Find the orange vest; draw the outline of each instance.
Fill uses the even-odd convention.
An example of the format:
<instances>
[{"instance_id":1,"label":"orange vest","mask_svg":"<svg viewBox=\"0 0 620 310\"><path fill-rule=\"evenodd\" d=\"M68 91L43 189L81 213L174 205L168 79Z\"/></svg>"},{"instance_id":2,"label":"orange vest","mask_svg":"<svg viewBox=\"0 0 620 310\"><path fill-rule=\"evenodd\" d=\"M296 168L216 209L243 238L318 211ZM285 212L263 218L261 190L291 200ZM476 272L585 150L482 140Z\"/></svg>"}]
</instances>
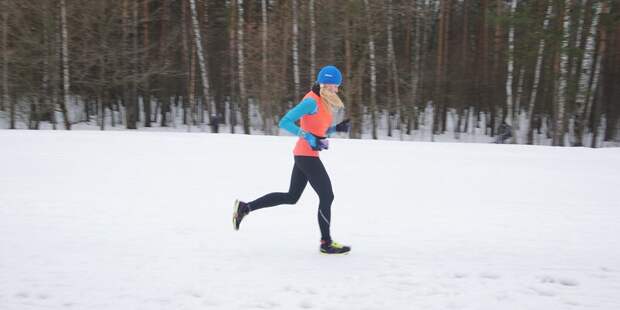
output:
<instances>
[{"instance_id":1,"label":"orange vest","mask_svg":"<svg viewBox=\"0 0 620 310\"><path fill-rule=\"evenodd\" d=\"M322 102L321 98L312 91L310 91L305 95L303 99L310 98L314 99L317 104L317 112L311 115L309 114L302 116L300 120L300 126L303 131L309 132L319 137L326 137L328 129L332 123L333 117L330 109ZM318 157L320 152L312 150L309 144L304 138L300 137L297 142L293 152L295 156L307 156Z\"/></svg>"}]
</instances>

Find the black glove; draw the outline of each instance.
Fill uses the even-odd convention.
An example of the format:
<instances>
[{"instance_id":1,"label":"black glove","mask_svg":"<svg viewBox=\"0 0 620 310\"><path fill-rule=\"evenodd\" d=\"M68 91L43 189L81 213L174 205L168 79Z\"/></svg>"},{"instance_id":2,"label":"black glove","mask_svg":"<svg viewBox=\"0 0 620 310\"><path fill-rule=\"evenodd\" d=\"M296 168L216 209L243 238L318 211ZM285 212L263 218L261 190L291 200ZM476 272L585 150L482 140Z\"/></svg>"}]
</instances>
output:
<instances>
[{"instance_id":1,"label":"black glove","mask_svg":"<svg viewBox=\"0 0 620 310\"><path fill-rule=\"evenodd\" d=\"M338 132L348 132L350 128L350 119L346 119L336 125L335 127L335 131Z\"/></svg>"}]
</instances>

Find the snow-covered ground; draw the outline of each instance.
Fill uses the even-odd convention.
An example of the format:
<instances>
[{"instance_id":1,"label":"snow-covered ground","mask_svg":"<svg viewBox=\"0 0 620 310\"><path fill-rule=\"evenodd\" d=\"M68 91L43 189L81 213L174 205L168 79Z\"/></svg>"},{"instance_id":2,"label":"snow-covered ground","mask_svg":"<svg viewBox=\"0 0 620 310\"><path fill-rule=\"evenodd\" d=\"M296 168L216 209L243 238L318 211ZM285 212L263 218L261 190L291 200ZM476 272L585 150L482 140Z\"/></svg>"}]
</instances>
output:
<instances>
[{"instance_id":1,"label":"snow-covered ground","mask_svg":"<svg viewBox=\"0 0 620 310\"><path fill-rule=\"evenodd\" d=\"M353 245L352 254L345 256L323 256L318 253L317 196L309 186L296 206L282 206L250 213L237 233L230 222L234 198L250 200L268 192L287 190L292 162L293 137L255 136L195 133L105 131L4 131L0 133L0 310L39 309L469 309L620 309L620 149L559 148L509 145L406 142L334 139L321 155L331 177L336 197L332 209L332 231L335 241Z\"/></svg>"}]
</instances>

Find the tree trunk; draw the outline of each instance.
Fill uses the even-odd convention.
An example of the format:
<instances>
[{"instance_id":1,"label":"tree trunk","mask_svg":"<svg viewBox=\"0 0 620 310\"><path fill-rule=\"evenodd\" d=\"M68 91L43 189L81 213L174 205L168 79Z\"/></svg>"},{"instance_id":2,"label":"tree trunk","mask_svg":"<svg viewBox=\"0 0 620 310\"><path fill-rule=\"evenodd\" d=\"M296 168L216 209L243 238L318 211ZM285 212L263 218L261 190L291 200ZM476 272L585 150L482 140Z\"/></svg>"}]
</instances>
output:
<instances>
[{"instance_id":1,"label":"tree trunk","mask_svg":"<svg viewBox=\"0 0 620 310\"><path fill-rule=\"evenodd\" d=\"M178 82L179 88L175 97L175 105L178 110L178 106L179 94L182 98L183 123L185 126L188 122L188 109L190 105L189 99L191 95L190 78L191 80L190 73L192 69L192 63L190 63L191 56L192 54L188 36L188 9L187 2L183 1L180 3L181 9L181 21L180 25L181 39L180 79ZM176 120L176 113L172 113L172 118L173 124Z\"/></svg>"},{"instance_id":2,"label":"tree trunk","mask_svg":"<svg viewBox=\"0 0 620 310\"><path fill-rule=\"evenodd\" d=\"M569 6L567 11L569 22L571 26L568 31L568 49L575 52L568 52L566 96L565 102L566 110L564 123L565 129L565 135L568 135L569 145L573 145L573 138L572 131L569 132L570 119L574 119L576 111L575 101L576 95L576 82L578 78L576 64L580 62L581 52L577 50L580 41L581 29L585 21L582 15L582 7L585 3L586 0L569 0Z\"/></svg>"},{"instance_id":3,"label":"tree trunk","mask_svg":"<svg viewBox=\"0 0 620 310\"><path fill-rule=\"evenodd\" d=\"M375 50L374 31L372 27L371 18L371 11L368 0L364 0L365 12L367 25L368 37L369 62L370 70L370 112L372 131L372 139L378 139L377 128L377 121L376 117L377 111L377 103L376 90L377 86L376 79L376 71Z\"/></svg>"},{"instance_id":4,"label":"tree trunk","mask_svg":"<svg viewBox=\"0 0 620 310\"><path fill-rule=\"evenodd\" d=\"M601 91L600 82L601 79L602 61L605 57L607 45L607 29L602 22L599 31L599 38L600 40L598 44L598 58L596 62L596 67L594 71L594 78L592 88L592 100L594 107L592 122L592 136L591 147L596 149L599 132L599 128L601 116L602 102L600 95ZM601 15L605 15L609 14L608 2L602 1Z\"/></svg>"},{"instance_id":5,"label":"tree trunk","mask_svg":"<svg viewBox=\"0 0 620 310\"><path fill-rule=\"evenodd\" d=\"M520 65L519 78L517 84L517 91L516 96L514 101L515 105L513 108L513 126L515 133L513 136L513 143L521 143L516 133L520 130L521 123L519 119L524 105L524 98L523 94L524 92L525 78L526 72L524 63Z\"/></svg>"},{"instance_id":6,"label":"tree trunk","mask_svg":"<svg viewBox=\"0 0 620 310\"><path fill-rule=\"evenodd\" d=\"M53 71L51 71L50 81L50 85L52 85L50 92L51 92L50 96L51 100L50 105L50 115L52 127L53 130L57 130L57 121L56 108L59 104L58 105L60 94L61 77L60 62L60 57L58 57L58 52L60 44L60 34L57 32L51 32L50 46L48 47L50 56L50 61L52 64Z\"/></svg>"},{"instance_id":7,"label":"tree trunk","mask_svg":"<svg viewBox=\"0 0 620 310\"><path fill-rule=\"evenodd\" d=\"M8 44L9 22L9 0L3 0L2 3L4 7L2 14L2 96L0 96L0 111L4 111L9 104L9 54L8 50L9 46Z\"/></svg>"},{"instance_id":8,"label":"tree trunk","mask_svg":"<svg viewBox=\"0 0 620 310\"><path fill-rule=\"evenodd\" d=\"M134 3L131 8L131 18L130 16L128 0L123 0L122 5L122 22L123 26L122 35L122 52L128 56L122 58L122 65L123 73L130 77L124 79L122 95L122 102L125 107L125 113L126 129L137 129L137 118L138 108L136 100L136 95L135 76L136 72L134 63L135 59L130 59L135 56L134 54L137 48L137 44L135 36L137 29L135 23L135 16L137 8L137 3Z\"/></svg>"},{"instance_id":9,"label":"tree trunk","mask_svg":"<svg viewBox=\"0 0 620 310\"><path fill-rule=\"evenodd\" d=\"M273 134L273 117L272 104L269 100L267 91L268 83L267 85L268 55L268 34L269 34L267 10L267 0L261 0L261 20L262 24L261 31L261 45L262 49L261 56L261 78L260 101L264 109L263 116L263 129L266 134Z\"/></svg>"},{"instance_id":10,"label":"tree trunk","mask_svg":"<svg viewBox=\"0 0 620 310\"><path fill-rule=\"evenodd\" d=\"M169 89L167 83L171 79L166 75L162 75L160 79L158 105L160 105L161 120L159 125L162 127L167 127L168 125L167 115L171 110L171 95L168 90ZM162 11L162 15L160 33L160 43L159 56L164 62L164 67L167 68L169 64L167 48L165 42L163 41L168 31L167 27L170 20L170 0L163 0L161 11Z\"/></svg>"},{"instance_id":11,"label":"tree trunk","mask_svg":"<svg viewBox=\"0 0 620 310\"><path fill-rule=\"evenodd\" d=\"M620 105L617 103L620 96L620 90L617 86L620 75L620 23L618 17L620 17L620 2L613 2L616 4L610 6L609 16L616 17L616 23L606 23L608 28L607 49L609 51L606 55L603 66L604 70L601 79L602 95L606 124L604 134L603 141L607 141L620 142L620 137L618 134L620 130Z\"/></svg>"},{"instance_id":12,"label":"tree trunk","mask_svg":"<svg viewBox=\"0 0 620 310\"><path fill-rule=\"evenodd\" d=\"M10 96L10 110L9 112L10 116L9 129L16 129L16 112L17 100L16 96L12 96L11 98Z\"/></svg>"},{"instance_id":13,"label":"tree trunk","mask_svg":"<svg viewBox=\"0 0 620 310\"><path fill-rule=\"evenodd\" d=\"M470 55L469 47L470 49L469 40L469 0L464 0L463 5L462 40L460 57L461 55L460 72L459 77L464 80L469 79L470 69ZM455 138L460 140L460 133L465 132L468 124L468 111L467 107L470 103L470 91L465 87L459 87L457 93L460 94L462 102L458 104L457 115L460 115L457 126L455 130Z\"/></svg>"},{"instance_id":14,"label":"tree trunk","mask_svg":"<svg viewBox=\"0 0 620 310\"><path fill-rule=\"evenodd\" d=\"M431 49L431 32L433 28L434 21L437 19L438 15L433 3L436 3L428 0L424 0L422 13L423 27L422 34L420 37L420 55L418 63L418 68L421 73L426 67L431 67L426 63L430 62L428 58L432 57L429 52ZM418 84L421 89L419 97L421 101L419 106L422 113L421 121L428 130L430 134L430 141L434 140L432 129L432 116L430 117L431 121L428 121L428 112L432 113L432 109L429 109L429 105L433 105L432 98L432 85L430 81L432 74L419 74L419 80ZM431 94L425 95L424 88L427 84L430 90L426 92ZM432 72L432 68L427 71Z\"/></svg>"},{"instance_id":15,"label":"tree trunk","mask_svg":"<svg viewBox=\"0 0 620 310\"><path fill-rule=\"evenodd\" d=\"M599 19L601 12L601 8L600 4L594 4L593 0L589 0L586 4L584 16L584 25L582 28L581 40L579 49L585 52L576 65L577 69L576 83L575 88L577 88L575 102L576 107L575 124L575 139L574 146L583 146L583 138L588 121L587 115L589 94L589 87L591 84L592 71L594 62L596 32L598 28ZM596 5L596 10L593 9L593 5Z\"/></svg>"},{"instance_id":16,"label":"tree trunk","mask_svg":"<svg viewBox=\"0 0 620 310\"><path fill-rule=\"evenodd\" d=\"M556 83L557 83L555 100L554 131L552 143L555 146L564 146L565 126L566 100L567 93L566 89L568 73L568 55L567 55L569 28L570 28L569 7L568 3L562 0L559 8L560 10L560 23L561 27L559 31L562 33L562 41L560 50L558 50L554 66L556 74L559 78Z\"/></svg>"},{"instance_id":17,"label":"tree trunk","mask_svg":"<svg viewBox=\"0 0 620 310\"><path fill-rule=\"evenodd\" d=\"M205 56L206 51L203 51L202 37L198 21L195 0L189 0L191 7L192 21L194 36L194 42L196 47L202 83L203 93L203 105L208 106L210 101L209 92L209 86L208 73L206 67L206 54ZM210 105L209 110L211 111L210 115L215 116L215 107ZM207 19L203 22L207 23ZM205 12L205 17L207 15Z\"/></svg>"},{"instance_id":18,"label":"tree trunk","mask_svg":"<svg viewBox=\"0 0 620 310\"><path fill-rule=\"evenodd\" d=\"M238 58L239 80L240 104L243 123L244 134L250 134L250 129L249 108L247 98L246 88L245 81L245 69L244 42L244 25L245 27L244 19L243 0L238 0L237 35L237 48Z\"/></svg>"},{"instance_id":19,"label":"tree trunk","mask_svg":"<svg viewBox=\"0 0 620 310\"><path fill-rule=\"evenodd\" d=\"M50 77L52 66L50 65L51 59L54 55L53 49L48 48L51 44L52 40L50 38L48 23L46 21L45 27L43 30L43 43L45 47L45 54L43 57L43 63L42 68L43 72L42 85L42 97L40 101L41 105L41 110L45 115L50 110L53 111L53 108L49 110L51 96L50 91ZM37 122L36 126L38 130L39 124L39 118L37 118Z\"/></svg>"},{"instance_id":20,"label":"tree trunk","mask_svg":"<svg viewBox=\"0 0 620 310\"><path fill-rule=\"evenodd\" d=\"M396 111L400 111L401 107L400 97L399 80L399 76L397 66L396 57L394 49L393 34L393 17L394 13L392 0L387 0L387 11L388 18L387 25L388 47L388 59L390 66L391 77L393 88L394 104L391 110L388 110L388 136L392 136L391 129L393 115L396 115Z\"/></svg>"},{"instance_id":21,"label":"tree trunk","mask_svg":"<svg viewBox=\"0 0 620 310\"><path fill-rule=\"evenodd\" d=\"M491 84L492 89L491 94L492 101L491 102L491 136L494 136L499 126L504 119L503 108L500 91L502 86L501 81L504 76L503 68L502 49L503 34L502 23L495 22L494 47L493 60L492 67L494 72L489 76L492 76L493 80ZM496 14L497 18L503 18L503 0L496 0Z\"/></svg>"},{"instance_id":22,"label":"tree trunk","mask_svg":"<svg viewBox=\"0 0 620 310\"><path fill-rule=\"evenodd\" d=\"M359 85L362 79L360 78L361 74L356 74L355 70L363 70L364 57L361 56L354 70L353 63L354 59L353 52L354 17L351 13L350 7L355 4L355 0L347 0L346 3L347 7L344 14L344 39L345 83L351 87L344 87L344 96L347 116L351 121L351 129L349 132L349 137L357 139L361 138L362 121L361 100L358 99L357 94L362 93L362 87Z\"/></svg>"},{"instance_id":23,"label":"tree trunk","mask_svg":"<svg viewBox=\"0 0 620 310\"><path fill-rule=\"evenodd\" d=\"M513 119L513 97L512 93L513 83L513 74L515 53L514 52L514 24L512 22L509 30L508 47L508 66L507 79L505 87L507 96L506 97L506 106L507 110L506 119L506 123L512 126L516 123ZM511 18L513 18L516 10L517 4L517 0L511 0L511 2L509 14Z\"/></svg>"},{"instance_id":24,"label":"tree trunk","mask_svg":"<svg viewBox=\"0 0 620 310\"><path fill-rule=\"evenodd\" d=\"M449 21L448 22L449 14L449 0L440 0L440 6L437 37L437 53L435 73L435 92L433 98L434 98L433 121L433 125L432 134L438 134L443 132L443 127L442 122L444 115L441 114L444 112L445 98L444 93L445 89L444 85L445 81L446 50Z\"/></svg>"},{"instance_id":25,"label":"tree trunk","mask_svg":"<svg viewBox=\"0 0 620 310\"><path fill-rule=\"evenodd\" d=\"M60 102L60 108L64 119L65 129L70 130L71 126L67 109L67 105L69 104L70 97L69 93L70 89L69 62L68 47L68 37L66 5L65 0L60 0L61 28L61 57L62 61L63 83L63 98Z\"/></svg>"},{"instance_id":26,"label":"tree trunk","mask_svg":"<svg viewBox=\"0 0 620 310\"><path fill-rule=\"evenodd\" d=\"M489 35L489 31L487 21L488 0L481 0L480 7L480 16L478 40L478 44L477 49L480 56L475 58L477 62L476 69L477 71L476 86L478 97L477 101L481 103L480 112L483 113L492 110L492 105L490 102L490 97L488 88L489 78L489 45L488 41Z\"/></svg>"},{"instance_id":27,"label":"tree trunk","mask_svg":"<svg viewBox=\"0 0 620 310\"><path fill-rule=\"evenodd\" d=\"M2 36L1 40L2 56L2 94L0 97L0 111L4 111L5 107L9 105L9 96L8 73L8 15L8 0L3 0L3 4L4 8L1 16L2 18Z\"/></svg>"},{"instance_id":28,"label":"tree trunk","mask_svg":"<svg viewBox=\"0 0 620 310\"><path fill-rule=\"evenodd\" d=\"M295 105L299 101L300 95L300 84L299 67L298 34L299 23L298 20L298 5L297 0L292 0L292 45L293 67L294 89L293 101Z\"/></svg>"},{"instance_id":29,"label":"tree trunk","mask_svg":"<svg viewBox=\"0 0 620 310\"><path fill-rule=\"evenodd\" d=\"M127 20L129 27L129 37L130 41L127 46L131 46L131 53L128 53L134 58L130 60L128 68L131 77L133 77L129 83L129 95L127 96L126 107L126 129L138 129L137 123L138 123L140 109L139 109L137 85L138 65L138 8L139 4L138 1L133 1L131 8L132 14L131 18Z\"/></svg>"},{"instance_id":30,"label":"tree trunk","mask_svg":"<svg viewBox=\"0 0 620 310\"><path fill-rule=\"evenodd\" d=\"M422 14L422 7L421 0L415 0L412 8L411 21L415 23L415 27L409 27L409 31L411 38L410 43L408 47L411 51L408 56L410 63L410 91L409 102L406 106L407 122L406 134L411 135L413 129L417 127L416 101L418 97L418 88L420 80L420 72L422 55L421 40L423 37L421 31L422 27L422 19L417 17Z\"/></svg>"},{"instance_id":31,"label":"tree trunk","mask_svg":"<svg viewBox=\"0 0 620 310\"><path fill-rule=\"evenodd\" d=\"M146 71L149 61L149 44L150 46L149 37L149 27L150 19L149 2L150 0L143 0L143 10L144 14L143 27L143 44L144 52L142 64L143 66L143 71ZM151 117L152 119L151 110L150 77L149 76L144 76L144 82L142 86L143 99L144 113L144 127L151 127Z\"/></svg>"},{"instance_id":32,"label":"tree trunk","mask_svg":"<svg viewBox=\"0 0 620 310\"><path fill-rule=\"evenodd\" d=\"M189 105L186 111L188 116L186 120L188 126L187 128L188 132L191 131L191 126L196 125L195 118L196 96L196 67L197 46L194 44L192 44L190 50L189 73L188 95Z\"/></svg>"},{"instance_id":33,"label":"tree trunk","mask_svg":"<svg viewBox=\"0 0 620 310\"><path fill-rule=\"evenodd\" d=\"M310 29L310 73L309 77L311 82L315 80L317 72L316 69L316 30L315 7L315 0L309 0L309 7Z\"/></svg>"},{"instance_id":34,"label":"tree trunk","mask_svg":"<svg viewBox=\"0 0 620 310\"><path fill-rule=\"evenodd\" d=\"M533 138L533 130L534 132L533 119L535 106L539 84L540 80L541 70L543 70L542 64L544 55L545 43L544 35L540 41L537 54L537 58L535 67L534 72L535 75L534 79L531 93L529 98L528 111L527 109L528 120L527 122L528 126L526 130L527 136L527 144L531 145L534 143ZM552 0L548 0L547 8L543 17L543 32L549 31L549 21L552 10Z\"/></svg>"},{"instance_id":35,"label":"tree trunk","mask_svg":"<svg viewBox=\"0 0 620 310\"><path fill-rule=\"evenodd\" d=\"M230 84L229 117L230 133L236 133L237 117L237 97L236 88L238 80L236 77L237 69L238 65L235 58L235 53L237 45L237 35L236 29L237 25L236 21L238 13L236 0L232 0L228 2L230 14L229 29L229 44L228 48L230 57L229 68L229 72L231 79Z\"/></svg>"}]
</instances>

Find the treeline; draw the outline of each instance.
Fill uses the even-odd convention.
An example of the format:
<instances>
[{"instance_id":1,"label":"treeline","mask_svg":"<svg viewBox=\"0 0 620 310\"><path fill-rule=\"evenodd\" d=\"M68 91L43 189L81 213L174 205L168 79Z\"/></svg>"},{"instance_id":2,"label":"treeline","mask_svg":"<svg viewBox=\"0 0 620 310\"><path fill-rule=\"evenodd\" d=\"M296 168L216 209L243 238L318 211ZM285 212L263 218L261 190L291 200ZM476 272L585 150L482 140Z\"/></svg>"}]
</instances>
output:
<instances>
[{"instance_id":1,"label":"treeline","mask_svg":"<svg viewBox=\"0 0 620 310\"><path fill-rule=\"evenodd\" d=\"M182 111L185 125L207 125L216 133L222 123L232 130L276 132L278 118L310 88L321 65L333 64L341 68L345 79L341 94L346 106L346 116L352 119L351 137L358 138L363 134L378 138L378 128L384 128L388 135L409 134L423 126L438 135L446 132L450 118L455 136L479 126L492 137L503 122L526 134L514 135L512 143L534 143L533 136L543 129L555 145L596 145L596 140L617 141L620 122L620 1L610 0L235 0L224 1L190 0L0 0L0 109L12 129L21 118L34 130L44 121L69 129L77 122L97 122L102 130L108 125L132 128L169 125L175 111Z\"/></svg>"}]
</instances>

